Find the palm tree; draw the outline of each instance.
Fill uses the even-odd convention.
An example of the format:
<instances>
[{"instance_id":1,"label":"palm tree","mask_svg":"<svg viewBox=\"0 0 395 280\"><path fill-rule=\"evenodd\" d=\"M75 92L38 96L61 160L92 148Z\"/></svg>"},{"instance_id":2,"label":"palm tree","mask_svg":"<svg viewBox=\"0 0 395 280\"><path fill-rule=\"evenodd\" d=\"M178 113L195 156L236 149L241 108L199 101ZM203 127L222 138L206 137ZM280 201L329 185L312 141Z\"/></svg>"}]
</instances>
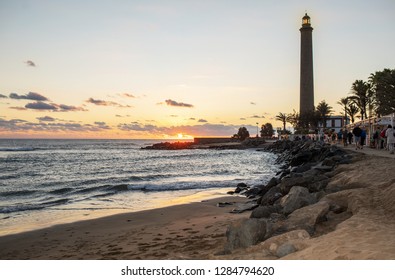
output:
<instances>
[{"instance_id":1,"label":"palm tree","mask_svg":"<svg viewBox=\"0 0 395 280\"><path fill-rule=\"evenodd\" d=\"M367 107L371 104L372 100L372 92L370 89L371 87L369 83L365 82L362 80L356 80L352 85L350 94L351 93L352 94L349 98L358 108L361 113L361 118L362 120L366 118L367 118Z\"/></svg>"},{"instance_id":2,"label":"palm tree","mask_svg":"<svg viewBox=\"0 0 395 280\"><path fill-rule=\"evenodd\" d=\"M332 107L327 104L325 100L322 100L317 106L316 110L320 117L321 122L322 120L323 126L325 129L326 127L326 122L331 113L333 112Z\"/></svg>"},{"instance_id":3,"label":"palm tree","mask_svg":"<svg viewBox=\"0 0 395 280\"><path fill-rule=\"evenodd\" d=\"M382 71L378 71L371 74L369 78L369 82L372 86L372 93L375 103L374 101L375 108L373 108L379 116L389 114L395 111L395 69L387 69L387 68Z\"/></svg>"},{"instance_id":4,"label":"palm tree","mask_svg":"<svg viewBox=\"0 0 395 280\"><path fill-rule=\"evenodd\" d=\"M349 98L347 97L343 98L342 98L336 103L340 105L341 105L344 112L345 118L346 120L347 118L347 108L350 102Z\"/></svg>"},{"instance_id":5,"label":"palm tree","mask_svg":"<svg viewBox=\"0 0 395 280\"><path fill-rule=\"evenodd\" d=\"M299 113L296 112L294 108L293 111L294 112L287 115L287 120L295 129L298 126L299 122L299 117L300 119Z\"/></svg>"},{"instance_id":6,"label":"palm tree","mask_svg":"<svg viewBox=\"0 0 395 280\"><path fill-rule=\"evenodd\" d=\"M283 131L287 130L286 129L286 124L288 121L288 115L286 113L282 113L280 112L279 114L275 116L275 119L282 122L283 124Z\"/></svg>"},{"instance_id":7,"label":"palm tree","mask_svg":"<svg viewBox=\"0 0 395 280\"><path fill-rule=\"evenodd\" d=\"M352 103L348 105L347 109L347 113L350 117L352 123L356 122L355 121L355 117L358 112L359 112L359 108L353 103Z\"/></svg>"}]
</instances>

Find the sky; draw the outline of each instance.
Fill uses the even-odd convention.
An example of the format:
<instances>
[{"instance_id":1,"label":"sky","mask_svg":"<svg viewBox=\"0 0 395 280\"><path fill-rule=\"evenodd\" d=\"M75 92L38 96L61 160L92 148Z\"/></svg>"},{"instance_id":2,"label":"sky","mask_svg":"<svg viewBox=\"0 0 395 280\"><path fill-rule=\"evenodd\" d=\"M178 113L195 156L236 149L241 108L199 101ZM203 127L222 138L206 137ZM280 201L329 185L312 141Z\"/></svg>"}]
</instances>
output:
<instances>
[{"instance_id":1,"label":"sky","mask_svg":"<svg viewBox=\"0 0 395 280\"><path fill-rule=\"evenodd\" d=\"M258 126L270 122L276 128L282 126L274 117L279 113L291 113L299 110L300 28L305 11L311 18L313 38L315 105L324 99L340 115L341 109L337 102L349 94L352 83L356 80L367 80L370 74L395 65L395 0L353 1L230 0L168 1L139 0L56 1L0 0L0 138L95 138L124 139L181 138L197 136L232 136L243 125L254 135Z\"/></svg>"}]
</instances>

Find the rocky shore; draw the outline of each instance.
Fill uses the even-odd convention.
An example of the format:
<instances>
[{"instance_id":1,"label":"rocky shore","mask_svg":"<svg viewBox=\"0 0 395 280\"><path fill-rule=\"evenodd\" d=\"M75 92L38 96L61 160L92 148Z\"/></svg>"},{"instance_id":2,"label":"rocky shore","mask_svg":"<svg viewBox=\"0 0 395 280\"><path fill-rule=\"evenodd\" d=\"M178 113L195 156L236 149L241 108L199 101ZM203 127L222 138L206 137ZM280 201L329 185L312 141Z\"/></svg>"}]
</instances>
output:
<instances>
[{"instance_id":1,"label":"rocky shore","mask_svg":"<svg viewBox=\"0 0 395 280\"><path fill-rule=\"evenodd\" d=\"M268 255L272 254L277 257L283 257L298 250L297 244L299 240L307 239L319 235L324 231L328 230L328 223L333 230L334 225L333 220L337 224L347 219L352 215L347 207L333 199L333 194L344 189L334 185L328 185L331 179L337 172L337 167L342 164L348 164L358 159L356 155L352 155L341 148L320 142L306 141L278 141L273 144L266 146L262 150L278 154L277 163L282 165L280 172L265 185L254 186L250 187L242 183L237 186L235 193L241 193L252 199L243 206L239 207L240 211L252 210L250 217L239 220L229 226L226 233L227 241L224 250L218 255L229 254L240 248L247 248L265 241L263 246L267 251Z\"/></svg>"},{"instance_id":2,"label":"rocky shore","mask_svg":"<svg viewBox=\"0 0 395 280\"><path fill-rule=\"evenodd\" d=\"M368 155L317 142L298 142L280 141L263 149L278 154L278 164L282 165L281 171L264 186L247 186L241 183L234 191L245 195L251 199L238 209L242 210L251 209L250 216L235 220L226 230L226 240L223 250L218 251L213 258L220 259L263 259L332 260L336 259L359 260L395 260L395 242L393 237L395 233L395 184L394 159L378 155Z\"/></svg>"}]
</instances>

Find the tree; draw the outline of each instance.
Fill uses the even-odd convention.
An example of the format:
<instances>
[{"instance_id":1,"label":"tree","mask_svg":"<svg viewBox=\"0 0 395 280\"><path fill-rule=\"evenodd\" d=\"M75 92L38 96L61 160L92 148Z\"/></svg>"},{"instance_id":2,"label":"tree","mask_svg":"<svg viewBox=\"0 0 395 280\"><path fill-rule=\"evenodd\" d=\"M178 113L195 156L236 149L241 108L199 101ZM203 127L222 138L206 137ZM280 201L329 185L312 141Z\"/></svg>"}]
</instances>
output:
<instances>
[{"instance_id":1,"label":"tree","mask_svg":"<svg viewBox=\"0 0 395 280\"><path fill-rule=\"evenodd\" d=\"M345 121L347 118L347 107L349 106L350 102L349 98L347 97L343 98L342 98L336 103L340 105L341 105L344 112Z\"/></svg>"},{"instance_id":2,"label":"tree","mask_svg":"<svg viewBox=\"0 0 395 280\"><path fill-rule=\"evenodd\" d=\"M288 118L287 119L290 124L295 128L298 126L299 120L299 113L296 112L294 108L293 113L288 114Z\"/></svg>"},{"instance_id":3,"label":"tree","mask_svg":"<svg viewBox=\"0 0 395 280\"><path fill-rule=\"evenodd\" d=\"M350 94L352 95L348 98L350 98L351 102L355 104L358 108L361 114L361 118L362 120L367 118L367 109L373 102L373 92L370 90L371 86L369 83L365 82L362 80L356 80L352 85Z\"/></svg>"},{"instance_id":4,"label":"tree","mask_svg":"<svg viewBox=\"0 0 395 280\"><path fill-rule=\"evenodd\" d=\"M322 100L317 106L316 111L319 118L322 123L324 128L326 128L326 122L331 113L333 112L332 107L327 104L325 100Z\"/></svg>"},{"instance_id":5,"label":"tree","mask_svg":"<svg viewBox=\"0 0 395 280\"><path fill-rule=\"evenodd\" d=\"M299 115L299 119L298 124L296 130L297 133L305 134L316 130L318 126L318 124L320 120L320 116L317 111L309 111L307 112L303 112L303 113Z\"/></svg>"},{"instance_id":6,"label":"tree","mask_svg":"<svg viewBox=\"0 0 395 280\"><path fill-rule=\"evenodd\" d=\"M375 101L376 108L376 113L380 116L389 114L395 112L395 69L385 69L382 71L378 71L370 75L369 80L374 97Z\"/></svg>"},{"instance_id":7,"label":"tree","mask_svg":"<svg viewBox=\"0 0 395 280\"><path fill-rule=\"evenodd\" d=\"M279 114L275 116L275 119L282 122L283 124L283 131L287 130L286 129L286 124L288 121L288 115L286 113L282 113L280 112Z\"/></svg>"},{"instance_id":8,"label":"tree","mask_svg":"<svg viewBox=\"0 0 395 280\"><path fill-rule=\"evenodd\" d=\"M239 140L243 141L247 138L251 136L250 135L246 127L240 127L237 134L235 134L234 133L233 138L241 139Z\"/></svg>"},{"instance_id":9,"label":"tree","mask_svg":"<svg viewBox=\"0 0 395 280\"><path fill-rule=\"evenodd\" d=\"M359 108L353 103L352 103L348 105L347 109L347 113L350 117L352 123L356 122L355 121L355 117L358 112L359 112Z\"/></svg>"},{"instance_id":10,"label":"tree","mask_svg":"<svg viewBox=\"0 0 395 280\"><path fill-rule=\"evenodd\" d=\"M272 136L274 132L273 127L271 123L267 123L263 125L262 124L260 133L261 137L270 137Z\"/></svg>"}]
</instances>

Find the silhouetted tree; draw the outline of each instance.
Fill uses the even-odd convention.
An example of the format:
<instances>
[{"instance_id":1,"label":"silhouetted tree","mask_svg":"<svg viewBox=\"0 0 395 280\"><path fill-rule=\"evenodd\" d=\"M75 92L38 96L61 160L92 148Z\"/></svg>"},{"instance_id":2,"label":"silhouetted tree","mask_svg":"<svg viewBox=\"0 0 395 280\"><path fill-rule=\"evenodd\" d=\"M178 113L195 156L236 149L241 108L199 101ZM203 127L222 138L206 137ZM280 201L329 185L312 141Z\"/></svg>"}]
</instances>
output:
<instances>
[{"instance_id":1,"label":"silhouetted tree","mask_svg":"<svg viewBox=\"0 0 395 280\"><path fill-rule=\"evenodd\" d=\"M355 117L358 112L359 112L359 108L353 103L352 103L348 105L347 109L347 113L350 117L352 123L356 122L355 121Z\"/></svg>"},{"instance_id":2,"label":"silhouetted tree","mask_svg":"<svg viewBox=\"0 0 395 280\"><path fill-rule=\"evenodd\" d=\"M362 120L367 118L367 109L369 105L373 102L373 93L370 89L371 87L369 83L365 82L362 80L356 80L352 85L350 94L352 95L348 98L350 98L351 102L355 104L358 108L361 114L361 118Z\"/></svg>"},{"instance_id":3,"label":"silhouetted tree","mask_svg":"<svg viewBox=\"0 0 395 280\"><path fill-rule=\"evenodd\" d=\"M247 138L251 136L250 135L246 127L240 127L237 134L235 134L234 133L233 138L241 139L239 140L243 141Z\"/></svg>"},{"instance_id":4,"label":"silhouetted tree","mask_svg":"<svg viewBox=\"0 0 395 280\"><path fill-rule=\"evenodd\" d=\"M267 123L261 126L261 128L260 133L261 137L270 137L272 136L274 132L273 127L271 123Z\"/></svg>"},{"instance_id":5,"label":"silhouetted tree","mask_svg":"<svg viewBox=\"0 0 395 280\"><path fill-rule=\"evenodd\" d=\"M326 128L326 122L331 113L333 112L332 107L327 104L325 100L322 100L317 106L316 111L318 115L320 120L322 123L324 128Z\"/></svg>"},{"instance_id":6,"label":"silhouetted tree","mask_svg":"<svg viewBox=\"0 0 395 280\"><path fill-rule=\"evenodd\" d=\"M279 114L275 116L275 119L282 122L283 124L283 131L287 130L286 129L286 124L288 121L288 115L286 113L282 113L280 112Z\"/></svg>"},{"instance_id":7,"label":"silhouetted tree","mask_svg":"<svg viewBox=\"0 0 395 280\"><path fill-rule=\"evenodd\" d=\"M380 116L389 114L395 112L395 69L385 69L382 71L378 71L370 75L369 80L374 97L375 101L374 105L376 105L376 113Z\"/></svg>"}]
</instances>

